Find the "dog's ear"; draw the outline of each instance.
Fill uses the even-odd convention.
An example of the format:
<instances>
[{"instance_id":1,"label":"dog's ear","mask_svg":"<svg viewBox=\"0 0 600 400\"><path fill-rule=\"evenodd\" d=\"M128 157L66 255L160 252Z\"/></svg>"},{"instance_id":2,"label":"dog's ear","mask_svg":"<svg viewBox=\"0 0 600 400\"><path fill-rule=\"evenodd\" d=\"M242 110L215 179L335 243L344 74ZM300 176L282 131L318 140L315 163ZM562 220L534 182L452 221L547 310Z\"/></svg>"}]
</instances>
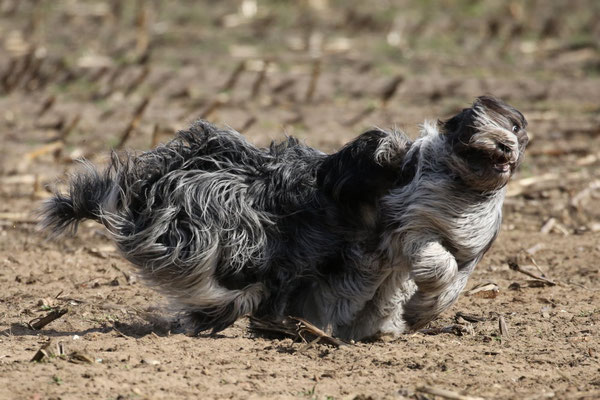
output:
<instances>
[{"instance_id":1,"label":"dog's ear","mask_svg":"<svg viewBox=\"0 0 600 400\"><path fill-rule=\"evenodd\" d=\"M443 133L449 136L453 145L467 144L470 138L475 132L474 124L475 114L472 108L465 108L459 113L447 120L440 123Z\"/></svg>"},{"instance_id":2,"label":"dog's ear","mask_svg":"<svg viewBox=\"0 0 600 400\"><path fill-rule=\"evenodd\" d=\"M321 192L344 208L352 209L365 204L369 204L392 188L403 179L402 170L404 156L410 145L410 141L402 135L399 140L395 133L390 133L379 130L372 130L364 133L337 152L328 156L319 167L317 174L317 183Z\"/></svg>"},{"instance_id":3,"label":"dog's ear","mask_svg":"<svg viewBox=\"0 0 600 400\"><path fill-rule=\"evenodd\" d=\"M440 121L439 123L442 127L442 131L447 134L455 133L460 127L465 117L465 115L468 109L464 109L456 115L445 121Z\"/></svg>"}]
</instances>

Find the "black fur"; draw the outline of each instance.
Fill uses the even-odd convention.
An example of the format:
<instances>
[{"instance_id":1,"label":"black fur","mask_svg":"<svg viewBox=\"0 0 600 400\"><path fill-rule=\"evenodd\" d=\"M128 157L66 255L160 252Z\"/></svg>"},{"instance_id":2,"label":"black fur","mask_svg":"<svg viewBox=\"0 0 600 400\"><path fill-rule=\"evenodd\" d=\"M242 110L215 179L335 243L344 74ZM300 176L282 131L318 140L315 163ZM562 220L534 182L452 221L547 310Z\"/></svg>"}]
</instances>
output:
<instances>
[{"instance_id":1,"label":"black fur","mask_svg":"<svg viewBox=\"0 0 600 400\"><path fill-rule=\"evenodd\" d=\"M40 211L40 215L44 217L42 224L43 229L49 229L56 235L60 234L69 229L75 234L79 221L86 219L90 219L99 220L101 207L112 187L113 183L111 176L111 171L109 168L104 174L100 174L91 164L84 162L84 171L72 177L69 188L69 192L67 196L58 193L46 203Z\"/></svg>"},{"instance_id":2,"label":"black fur","mask_svg":"<svg viewBox=\"0 0 600 400\"><path fill-rule=\"evenodd\" d=\"M358 339L380 332L400 333L428 322L455 300L472 269L493 240L499 226L503 188L511 174L505 172L508 162L513 170L524 149L521 138L516 150L509 124L517 122L526 139L523 115L498 100L480 97L473 106L445 123L440 134L434 126L425 126L423 136L413 143L401 133L372 130L363 134L334 154L326 155L291 138L260 150L237 133L200 121L168 143L138 156L113 157L110 167L102 175L87 163L85 172L73 178L68 196L58 194L44 205L42 225L57 234L87 217L104 223L122 254L138 268L144 280L167 295L196 331L224 329L244 314L277 319L288 315L301 316L338 335ZM501 145L510 150L504 157Z\"/></svg>"}]
</instances>

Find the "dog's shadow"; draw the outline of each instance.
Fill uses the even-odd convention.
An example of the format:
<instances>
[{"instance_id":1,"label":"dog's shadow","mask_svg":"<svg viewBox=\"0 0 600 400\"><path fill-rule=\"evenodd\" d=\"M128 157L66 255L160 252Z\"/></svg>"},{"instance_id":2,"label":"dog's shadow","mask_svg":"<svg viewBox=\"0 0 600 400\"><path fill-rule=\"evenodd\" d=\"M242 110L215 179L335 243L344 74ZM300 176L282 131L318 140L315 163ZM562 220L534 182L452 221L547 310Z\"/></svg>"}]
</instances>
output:
<instances>
[{"instance_id":1,"label":"dog's shadow","mask_svg":"<svg viewBox=\"0 0 600 400\"><path fill-rule=\"evenodd\" d=\"M94 333L107 334L111 333L124 338L140 339L148 336L159 337L168 337L174 335L184 335L190 337L225 340L233 338L226 333L205 331L199 332L191 330L178 318L170 319L161 314L145 313L132 320L126 322L116 321L84 329L77 329L69 330L46 327L39 329L35 329L25 322L14 322L7 328L0 330L0 336L30 337L41 336L59 340L77 336L81 337ZM262 339L276 343L280 343L286 339L290 342L285 345L277 345L275 350L282 353L293 353L297 351L294 345L304 345L314 340L314 344L319 342L337 347L345 343L329 336L319 338L314 332L310 331L302 335L296 330L296 326L274 325L256 325L259 320L251 319L249 325L244 327L250 338L255 339Z\"/></svg>"},{"instance_id":2,"label":"dog's shadow","mask_svg":"<svg viewBox=\"0 0 600 400\"><path fill-rule=\"evenodd\" d=\"M42 335L46 337L59 339L65 337L73 337L77 336L82 337L88 334L95 333L99 333L104 334L112 332L119 336L138 339L150 335L164 337L174 334L184 333L174 324L170 325L159 325L152 322L137 321L128 323L116 322L99 327L97 326L86 329L74 330L59 330L48 327L41 329L34 329L26 323L16 322L11 324L9 328L4 329L0 331L0 335L9 337L13 336L17 337L36 336Z\"/></svg>"},{"instance_id":3,"label":"dog's shadow","mask_svg":"<svg viewBox=\"0 0 600 400\"><path fill-rule=\"evenodd\" d=\"M68 336L83 336L90 333L105 333L110 331L110 327L96 327L83 330L77 330L67 331L52 329L47 329L37 330L30 327L26 323L15 322L10 325L10 327L0 331L0 335L8 337L12 336L17 337L35 336L42 335L52 338L58 338Z\"/></svg>"},{"instance_id":4,"label":"dog's shadow","mask_svg":"<svg viewBox=\"0 0 600 400\"><path fill-rule=\"evenodd\" d=\"M158 318L142 319L136 321L124 322L116 321L112 323L78 330L60 330L49 327L45 327L41 329L34 329L28 323L18 322L11 323L10 327L0 330L0 336L12 337L42 336L55 339L78 336L82 337L88 334L95 333L107 334L111 332L120 337L139 339L150 335L156 337L166 337L174 335L183 335L191 337L222 339L228 338L228 336L221 333L200 332L198 333L184 327L179 320L174 320L170 321L157 317Z\"/></svg>"}]
</instances>

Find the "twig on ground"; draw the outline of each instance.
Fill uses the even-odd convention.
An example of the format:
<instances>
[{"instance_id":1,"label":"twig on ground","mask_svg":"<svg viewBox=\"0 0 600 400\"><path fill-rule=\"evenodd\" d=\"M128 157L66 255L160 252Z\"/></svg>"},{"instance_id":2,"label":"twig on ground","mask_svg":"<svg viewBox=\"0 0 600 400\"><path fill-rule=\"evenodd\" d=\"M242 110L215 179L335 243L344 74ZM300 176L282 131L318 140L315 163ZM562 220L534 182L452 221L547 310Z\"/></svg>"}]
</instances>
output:
<instances>
[{"instance_id":1,"label":"twig on ground","mask_svg":"<svg viewBox=\"0 0 600 400\"><path fill-rule=\"evenodd\" d=\"M400 84L404 81L404 77L401 75L397 75L383 87L380 95L382 107L386 107L389 100L393 97L397 90Z\"/></svg>"},{"instance_id":2,"label":"twig on ground","mask_svg":"<svg viewBox=\"0 0 600 400\"><path fill-rule=\"evenodd\" d=\"M74 351L68 355L68 361L77 364L81 364L85 363L89 364L93 364L95 361L93 357L86 353L81 351Z\"/></svg>"},{"instance_id":3,"label":"twig on ground","mask_svg":"<svg viewBox=\"0 0 600 400\"><path fill-rule=\"evenodd\" d=\"M56 343L53 339L49 339L46 343L43 344L39 350L35 353L30 362L38 362L46 360L52 357L61 356L65 354L63 342Z\"/></svg>"},{"instance_id":4,"label":"twig on ground","mask_svg":"<svg viewBox=\"0 0 600 400\"><path fill-rule=\"evenodd\" d=\"M495 298L499 291L499 286L492 282L488 282L477 285L465 293L466 297L467 296L477 295L478 297L489 298Z\"/></svg>"},{"instance_id":5,"label":"twig on ground","mask_svg":"<svg viewBox=\"0 0 600 400\"><path fill-rule=\"evenodd\" d=\"M266 60L264 61L263 62L262 67L258 73L258 74L252 86L250 97L251 99L256 97L258 94L263 83L264 83L269 65L270 65L270 61Z\"/></svg>"},{"instance_id":6,"label":"twig on ground","mask_svg":"<svg viewBox=\"0 0 600 400\"><path fill-rule=\"evenodd\" d=\"M278 84L272 88L272 92L275 94L282 92L295 85L296 81L295 79L291 78L287 78L282 81Z\"/></svg>"},{"instance_id":7,"label":"twig on ground","mask_svg":"<svg viewBox=\"0 0 600 400\"><path fill-rule=\"evenodd\" d=\"M536 280L541 281L550 286L555 286L556 282L553 281L544 277L537 275L525 270L518 265L515 261L511 260L507 260L507 263L510 269L524 274Z\"/></svg>"},{"instance_id":8,"label":"twig on ground","mask_svg":"<svg viewBox=\"0 0 600 400\"><path fill-rule=\"evenodd\" d=\"M150 43L150 31L149 27L150 23L149 19L150 17L150 11L149 7L146 3L142 2L138 2L137 7L137 12L135 24L136 26L136 54L140 55L145 54L149 47Z\"/></svg>"},{"instance_id":9,"label":"twig on ground","mask_svg":"<svg viewBox=\"0 0 600 400\"><path fill-rule=\"evenodd\" d=\"M208 119L210 115L214 113L218 109L223 106L229 103L230 98L226 93L221 93L213 100L208 104L200 114L199 119Z\"/></svg>"},{"instance_id":10,"label":"twig on ground","mask_svg":"<svg viewBox=\"0 0 600 400\"><path fill-rule=\"evenodd\" d=\"M29 327L35 330L39 330L41 329L50 323L66 314L68 312L68 308L58 308L45 315L45 316L40 318L36 318L28 322Z\"/></svg>"},{"instance_id":11,"label":"twig on ground","mask_svg":"<svg viewBox=\"0 0 600 400\"><path fill-rule=\"evenodd\" d=\"M312 347L318 342L321 340L321 337L317 337L299 349L298 348L298 353L302 353L306 351Z\"/></svg>"},{"instance_id":12,"label":"twig on ground","mask_svg":"<svg viewBox=\"0 0 600 400\"><path fill-rule=\"evenodd\" d=\"M298 333L294 326L291 326L291 324L284 322L279 323L271 321L265 320L260 319L252 316L248 316L251 324L249 329L254 332L273 333L291 337L297 340L298 336Z\"/></svg>"},{"instance_id":13,"label":"twig on ground","mask_svg":"<svg viewBox=\"0 0 600 400\"><path fill-rule=\"evenodd\" d=\"M338 347L348 344L345 342L333 337L304 319L295 317L289 317L281 321L269 321L263 320L250 316L249 318L251 322L250 330L257 332L263 332L279 334L306 341L306 339L302 334L308 334L314 336L315 338L314 342L324 342ZM302 349L303 351L309 348L310 346Z\"/></svg>"},{"instance_id":14,"label":"twig on ground","mask_svg":"<svg viewBox=\"0 0 600 400\"><path fill-rule=\"evenodd\" d=\"M340 123L343 125L346 126L352 126L358 123L371 114L375 111L375 106L371 105L369 105L358 114L355 116L346 121Z\"/></svg>"},{"instance_id":15,"label":"twig on ground","mask_svg":"<svg viewBox=\"0 0 600 400\"><path fill-rule=\"evenodd\" d=\"M239 132L243 133L248 130L251 126L255 124L257 120L256 117L252 116L250 116L244 123L239 130Z\"/></svg>"},{"instance_id":16,"label":"twig on ground","mask_svg":"<svg viewBox=\"0 0 600 400\"><path fill-rule=\"evenodd\" d=\"M9 64L5 71L3 73L1 78L0 79L0 85L5 92L9 92L11 88L10 85L11 80L12 76L16 69L18 65L17 59L15 58L11 58L9 62Z\"/></svg>"},{"instance_id":17,"label":"twig on ground","mask_svg":"<svg viewBox=\"0 0 600 400\"><path fill-rule=\"evenodd\" d=\"M33 218L27 213L3 212L5 213L0 213L0 220L5 220L14 223L37 223L38 221L34 218Z\"/></svg>"},{"instance_id":18,"label":"twig on ground","mask_svg":"<svg viewBox=\"0 0 600 400\"><path fill-rule=\"evenodd\" d=\"M153 129L151 141L151 147L152 149L156 147L160 144L161 138L161 136L169 136L169 138L173 136L175 132L175 129L171 127L164 127L157 123L158 124L155 124Z\"/></svg>"},{"instance_id":19,"label":"twig on ground","mask_svg":"<svg viewBox=\"0 0 600 400\"><path fill-rule=\"evenodd\" d=\"M545 272L542 269L537 263L533 257L532 254L527 251L525 254L526 256L538 271L541 275L541 276L545 276Z\"/></svg>"},{"instance_id":20,"label":"twig on ground","mask_svg":"<svg viewBox=\"0 0 600 400\"><path fill-rule=\"evenodd\" d=\"M445 333L449 333L458 336L473 335L474 331L473 327L469 324L464 325L460 324L454 324L442 327L428 328L419 330L418 332L427 335L436 335Z\"/></svg>"},{"instance_id":21,"label":"twig on ground","mask_svg":"<svg viewBox=\"0 0 600 400\"><path fill-rule=\"evenodd\" d=\"M532 256L540 250L544 249L545 248L545 244L543 243L538 243L533 246L525 250L527 254Z\"/></svg>"},{"instance_id":22,"label":"twig on ground","mask_svg":"<svg viewBox=\"0 0 600 400\"><path fill-rule=\"evenodd\" d=\"M149 97L146 97L138 106L134 112L131 120L121 135L118 144L114 147L119 150L125 143L128 139L132 131L136 129L140 122L142 116L149 103L150 99Z\"/></svg>"},{"instance_id":23,"label":"twig on ground","mask_svg":"<svg viewBox=\"0 0 600 400\"><path fill-rule=\"evenodd\" d=\"M48 153L49 153L61 150L64 146L64 143L60 141L54 141L35 150L26 154L25 156L28 161L32 161L37 158Z\"/></svg>"},{"instance_id":24,"label":"twig on ground","mask_svg":"<svg viewBox=\"0 0 600 400\"><path fill-rule=\"evenodd\" d=\"M115 325L113 323L112 328L115 332L116 332L118 336L128 339L132 339L132 337L125 334L118 329L117 329Z\"/></svg>"},{"instance_id":25,"label":"twig on ground","mask_svg":"<svg viewBox=\"0 0 600 400\"><path fill-rule=\"evenodd\" d=\"M65 140L72 131L76 128L79 123L81 118L80 114L78 114L66 125L64 125L59 134L59 140L64 142Z\"/></svg>"},{"instance_id":26,"label":"twig on ground","mask_svg":"<svg viewBox=\"0 0 600 400\"><path fill-rule=\"evenodd\" d=\"M233 71L227 81L223 86L222 90L225 91L232 90L235 86L241 75L246 69L246 62L244 61L240 61L239 63Z\"/></svg>"},{"instance_id":27,"label":"twig on ground","mask_svg":"<svg viewBox=\"0 0 600 400\"><path fill-rule=\"evenodd\" d=\"M300 334L307 332L308 333L319 337L323 341L338 347L345 345L346 343L328 334L309 322L304 319L295 317L288 317L291 319L297 321L297 329Z\"/></svg>"},{"instance_id":28,"label":"twig on ground","mask_svg":"<svg viewBox=\"0 0 600 400\"><path fill-rule=\"evenodd\" d=\"M453 400L484 400L482 397L463 395L459 393L445 389L427 386L416 387L416 391L429 394L435 396L444 397L442 398Z\"/></svg>"},{"instance_id":29,"label":"twig on ground","mask_svg":"<svg viewBox=\"0 0 600 400\"><path fill-rule=\"evenodd\" d=\"M486 320L486 318L475 315L462 312L460 312L460 311L456 313L455 318L461 318L468 322L474 323L487 321Z\"/></svg>"},{"instance_id":30,"label":"twig on ground","mask_svg":"<svg viewBox=\"0 0 600 400\"><path fill-rule=\"evenodd\" d=\"M311 76L305 97L305 102L308 103L312 102L316 87L318 79L320 75L321 69L321 59L315 59L313 65L312 71L311 72Z\"/></svg>"},{"instance_id":31,"label":"twig on ground","mask_svg":"<svg viewBox=\"0 0 600 400\"><path fill-rule=\"evenodd\" d=\"M571 184L589 179L589 174L582 172L573 172L564 174L549 173L520 179L512 182L509 186L506 196L509 197L515 197L524 194L530 194L542 191L561 187L567 184Z\"/></svg>"},{"instance_id":32,"label":"twig on ground","mask_svg":"<svg viewBox=\"0 0 600 400\"><path fill-rule=\"evenodd\" d=\"M31 184L35 183L36 179L36 175L32 174L24 174L20 175L13 175L0 177L0 182L2 185L15 184L19 185L23 184L24 185Z\"/></svg>"},{"instance_id":33,"label":"twig on ground","mask_svg":"<svg viewBox=\"0 0 600 400\"><path fill-rule=\"evenodd\" d=\"M600 180L595 180L587 185L584 189L575 194L571 199L569 203L570 206L576 209L579 209L580 204L583 200L591 195L593 191L600 189Z\"/></svg>"},{"instance_id":34,"label":"twig on ground","mask_svg":"<svg viewBox=\"0 0 600 400\"><path fill-rule=\"evenodd\" d=\"M42 117L45 113L49 111L55 103L56 99L56 95L52 95L48 97L47 97L42 104L37 114L38 118Z\"/></svg>"},{"instance_id":35,"label":"twig on ground","mask_svg":"<svg viewBox=\"0 0 600 400\"><path fill-rule=\"evenodd\" d=\"M143 82L148 76L150 72L150 68L148 66L144 66L138 76L134 79L131 82L126 88L125 91L125 95L128 96L136 90Z\"/></svg>"},{"instance_id":36,"label":"twig on ground","mask_svg":"<svg viewBox=\"0 0 600 400\"><path fill-rule=\"evenodd\" d=\"M553 229L557 222L555 218L551 217L544 223L540 230L540 233L544 234L548 234Z\"/></svg>"},{"instance_id":37,"label":"twig on ground","mask_svg":"<svg viewBox=\"0 0 600 400\"><path fill-rule=\"evenodd\" d=\"M501 314L498 319L499 323L499 331L502 338L508 338L509 336L509 334L506 322L503 316Z\"/></svg>"}]
</instances>

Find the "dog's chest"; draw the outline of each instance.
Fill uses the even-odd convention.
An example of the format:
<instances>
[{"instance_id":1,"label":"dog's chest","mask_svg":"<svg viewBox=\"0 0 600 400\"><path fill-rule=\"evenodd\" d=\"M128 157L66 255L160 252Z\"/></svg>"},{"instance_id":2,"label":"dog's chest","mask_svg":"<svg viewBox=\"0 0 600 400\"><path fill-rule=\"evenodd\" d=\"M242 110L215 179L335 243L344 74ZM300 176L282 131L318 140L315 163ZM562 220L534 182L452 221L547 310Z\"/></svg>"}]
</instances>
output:
<instances>
[{"instance_id":1,"label":"dog's chest","mask_svg":"<svg viewBox=\"0 0 600 400\"><path fill-rule=\"evenodd\" d=\"M501 210L501 201L494 200L473 204L467 204L464 212L453 215L448 219L448 224L442 231L445 239L458 262L471 260L479 256L486 251L497 236L500 226L502 217Z\"/></svg>"},{"instance_id":2,"label":"dog's chest","mask_svg":"<svg viewBox=\"0 0 600 400\"><path fill-rule=\"evenodd\" d=\"M497 235L500 227L502 216L502 203L504 196L503 192L499 192L491 196L484 196L474 193L470 193L445 182L435 182L429 181L417 186L405 200L401 225L409 229L432 232L441 239L444 245L456 258L458 262L471 260L479 256L487 250Z\"/></svg>"}]
</instances>

